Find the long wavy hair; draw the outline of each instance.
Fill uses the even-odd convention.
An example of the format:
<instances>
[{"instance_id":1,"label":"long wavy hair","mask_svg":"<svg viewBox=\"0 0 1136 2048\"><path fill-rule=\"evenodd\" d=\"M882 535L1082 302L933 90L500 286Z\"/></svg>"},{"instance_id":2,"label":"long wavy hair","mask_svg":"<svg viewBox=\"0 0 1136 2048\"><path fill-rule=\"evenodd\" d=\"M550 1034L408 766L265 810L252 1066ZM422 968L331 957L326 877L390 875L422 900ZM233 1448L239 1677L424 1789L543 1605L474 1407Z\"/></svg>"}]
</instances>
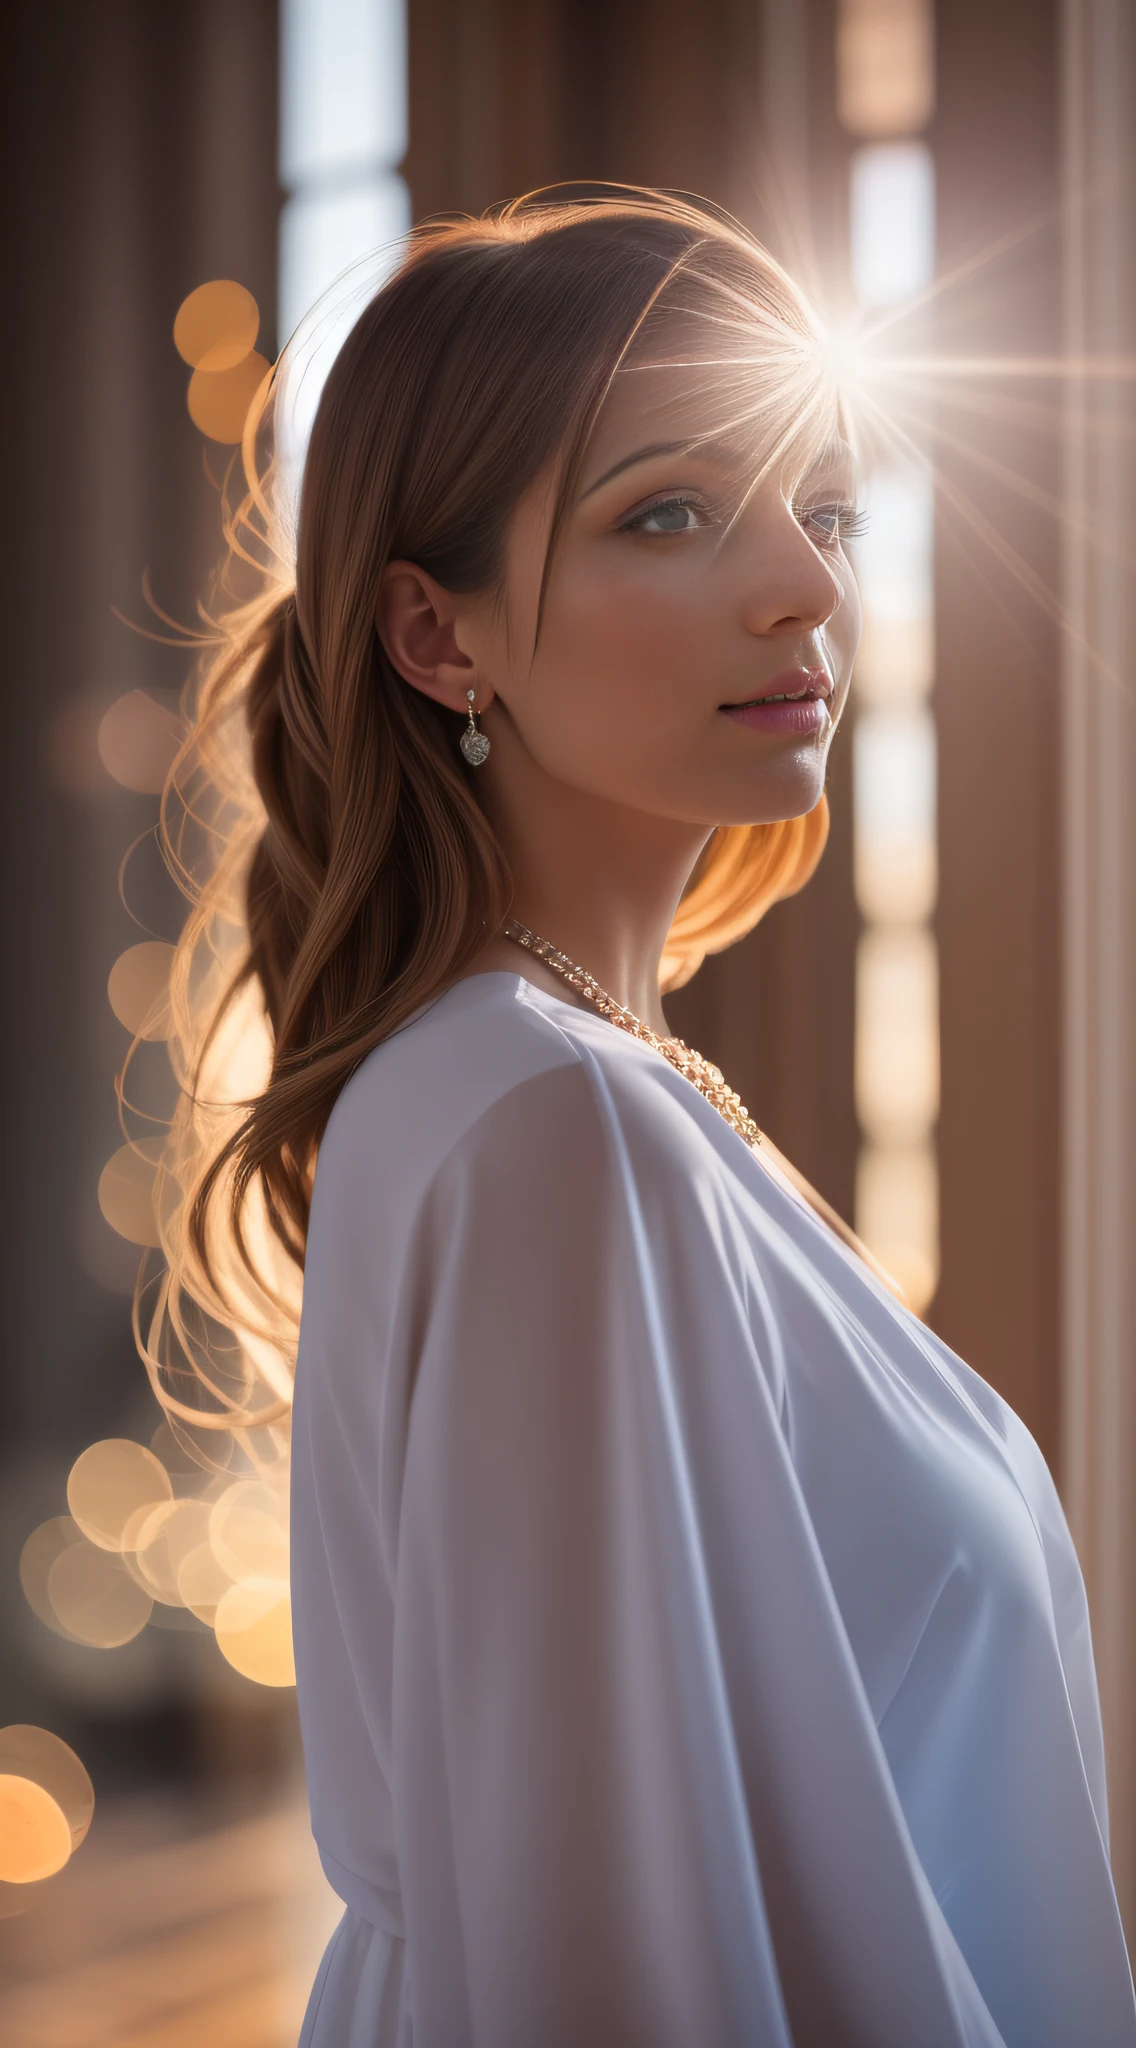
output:
<instances>
[{"instance_id":1,"label":"long wavy hair","mask_svg":"<svg viewBox=\"0 0 1136 2048\"><path fill-rule=\"evenodd\" d=\"M136 1333L156 1390L175 1424L279 1424L285 1416L313 1176L321 1137L343 1083L377 1045L469 968L510 904L510 875L457 744L462 720L403 681L375 630L380 579L390 558L412 559L450 590L487 590L499 582L509 515L541 471L559 464L549 561L591 432L614 377L645 362L705 360L718 407L707 433L752 431L757 472L810 462L838 425L834 393L812 311L775 261L738 225L704 204L632 187L593 196L538 193L475 218L431 222L411 233L399 266L364 308L328 374L307 450L293 547L282 526L271 441L279 365L245 434L242 501L225 512L230 559L209 614L212 628L187 709L189 731L162 800L166 854L191 903L173 969L171 1046L181 1093L156 1190L164 1269L140 1290ZM674 989L811 875L828 833L825 799L808 815L787 822L718 828L688 882L662 957L661 988Z\"/></svg>"}]
</instances>

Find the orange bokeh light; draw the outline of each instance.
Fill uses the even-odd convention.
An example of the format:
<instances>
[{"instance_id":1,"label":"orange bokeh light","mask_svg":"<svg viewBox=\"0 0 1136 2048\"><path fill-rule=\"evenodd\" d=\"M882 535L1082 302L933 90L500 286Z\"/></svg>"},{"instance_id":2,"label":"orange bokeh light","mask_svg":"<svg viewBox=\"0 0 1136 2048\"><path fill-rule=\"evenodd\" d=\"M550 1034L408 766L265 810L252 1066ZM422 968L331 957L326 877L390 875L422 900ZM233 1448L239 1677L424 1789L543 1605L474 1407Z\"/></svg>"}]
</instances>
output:
<instances>
[{"instance_id":1,"label":"orange bokeh light","mask_svg":"<svg viewBox=\"0 0 1136 2048\"><path fill-rule=\"evenodd\" d=\"M246 288L232 280L212 280L196 288L184 299L174 320L173 337L179 353L191 367L214 373L232 369L251 353L256 341L260 317L256 300Z\"/></svg>"},{"instance_id":2,"label":"orange bokeh light","mask_svg":"<svg viewBox=\"0 0 1136 2048\"><path fill-rule=\"evenodd\" d=\"M295 1685L289 1588L285 1581L252 1578L232 1586L218 1602L214 1623L218 1645L227 1661L240 1673L263 1685L281 1687Z\"/></svg>"},{"instance_id":3,"label":"orange bokeh light","mask_svg":"<svg viewBox=\"0 0 1136 2048\"><path fill-rule=\"evenodd\" d=\"M27 1724L13 1724L0 1729L0 1771L33 1782L49 1795L63 1813L69 1831L72 1849L78 1848L85 1838L92 1821L95 1803L94 1789L88 1773L76 1753L58 1737L44 1728Z\"/></svg>"},{"instance_id":4,"label":"orange bokeh light","mask_svg":"<svg viewBox=\"0 0 1136 2048\"><path fill-rule=\"evenodd\" d=\"M66 1817L53 1797L35 1781L8 1773L0 1773L0 1881L19 1884L39 1882L63 1868L72 1853L72 1840Z\"/></svg>"},{"instance_id":5,"label":"orange bokeh light","mask_svg":"<svg viewBox=\"0 0 1136 2048\"><path fill-rule=\"evenodd\" d=\"M241 441L250 407L270 369L268 361L256 351L252 351L233 367L223 372L197 368L190 381L187 402L191 419L208 438L224 444L235 444Z\"/></svg>"}]
</instances>

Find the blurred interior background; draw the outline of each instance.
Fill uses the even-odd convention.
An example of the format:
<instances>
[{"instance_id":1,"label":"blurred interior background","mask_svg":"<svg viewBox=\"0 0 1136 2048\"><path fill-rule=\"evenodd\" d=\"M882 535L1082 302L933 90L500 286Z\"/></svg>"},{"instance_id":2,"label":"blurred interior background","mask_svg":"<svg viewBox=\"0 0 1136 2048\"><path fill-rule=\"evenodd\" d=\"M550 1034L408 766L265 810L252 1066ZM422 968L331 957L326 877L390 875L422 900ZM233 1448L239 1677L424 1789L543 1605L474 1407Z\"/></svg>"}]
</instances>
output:
<instances>
[{"instance_id":1,"label":"blurred interior background","mask_svg":"<svg viewBox=\"0 0 1136 2048\"><path fill-rule=\"evenodd\" d=\"M220 485L253 388L303 314L349 264L429 213L468 210L559 179L615 179L691 190L724 204L786 260L842 331L867 323L909 358L864 486L872 524L859 550L867 619L855 707L832 754L832 840L815 881L667 1003L673 1027L719 1063L765 1127L899 1275L932 1324L1024 1417L1058 1477L1089 1582L1109 1751L1114 1861L1130 1939L1136 1934L1136 1551L1131 1500L1136 971L1132 630L1135 20L1127 0L418 0L112 0L35 9L22 0L10 11L0 124L10 312L3 326L5 664L0 754L6 1147L0 1515L0 1726L48 1729L82 1759L98 1800L90 1838L55 1876L19 1884L0 1844L0 2033L11 2048L283 2047L294 2038L316 1960L337 1914L308 1838L292 1690L242 1675L187 1608L156 1600L147 1626L109 1650L43 1624L20 1581L28 1537L67 1512L67 1474L86 1445L111 1437L149 1445L160 1420L132 1345L129 1301L143 1225L108 1165L122 1146L113 1083L180 911L152 834L188 662L150 606L188 625L220 554ZM222 279L256 301L242 345L223 362L174 323L192 292ZM138 1085L156 1105L164 1087L161 1038L143 1047Z\"/></svg>"}]
</instances>

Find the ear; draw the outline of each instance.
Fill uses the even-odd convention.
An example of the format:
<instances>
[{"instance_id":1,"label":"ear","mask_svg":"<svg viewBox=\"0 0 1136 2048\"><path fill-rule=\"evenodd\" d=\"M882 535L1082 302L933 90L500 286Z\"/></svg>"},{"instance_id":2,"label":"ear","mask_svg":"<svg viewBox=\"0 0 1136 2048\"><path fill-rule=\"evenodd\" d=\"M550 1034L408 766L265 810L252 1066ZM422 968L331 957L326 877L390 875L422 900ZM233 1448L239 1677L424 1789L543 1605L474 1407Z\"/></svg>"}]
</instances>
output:
<instances>
[{"instance_id":1,"label":"ear","mask_svg":"<svg viewBox=\"0 0 1136 2048\"><path fill-rule=\"evenodd\" d=\"M376 618L377 633L393 666L409 684L451 709L463 713L469 708L467 693L471 688L476 692L475 707L480 711L493 695L485 690L475 662L460 649L455 623L461 600L447 591L431 576L413 563L397 560L388 564L383 575Z\"/></svg>"}]
</instances>

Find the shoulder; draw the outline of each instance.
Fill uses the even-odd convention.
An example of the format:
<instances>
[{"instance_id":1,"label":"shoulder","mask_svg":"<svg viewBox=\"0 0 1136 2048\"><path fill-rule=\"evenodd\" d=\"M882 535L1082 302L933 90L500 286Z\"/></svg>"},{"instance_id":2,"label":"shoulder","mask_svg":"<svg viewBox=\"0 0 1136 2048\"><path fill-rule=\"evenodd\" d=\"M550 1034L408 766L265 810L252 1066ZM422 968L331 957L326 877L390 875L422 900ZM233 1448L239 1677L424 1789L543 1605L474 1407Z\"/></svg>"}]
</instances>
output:
<instances>
[{"instance_id":1,"label":"shoulder","mask_svg":"<svg viewBox=\"0 0 1136 2048\"><path fill-rule=\"evenodd\" d=\"M620 1259L630 1275L645 1244L677 1273L707 1214L721 1205L712 1141L671 1086L694 1095L694 1108L720 1119L658 1055L604 1021L547 996L514 975L470 976L367 1057L339 1098L320 1148L307 1243L300 1353L308 1365L318 1353L321 1379L341 1378L351 1359L400 1354L440 1318L445 1327L465 1327L476 1310L498 1328L527 1301L537 1328L545 1296L565 1315L590 1291L599 1296Z\"/></svg>"},{"instance_id":2,"label":"shoulder","mask_svg":"<svg viewBox=\"0 0 1136 2048\"><path fill-rule=\"evenodd\" d=\"M395 1177L405 1194L413 1182L426 1183L471 1130L519 1086L576 1062L572 1041L543 1006L525 1001L526 984L517 976L497 972L462 979L369 1054L340 1094L320 1148L316 1185L340 1178L353 1162L366 1165L370 1183Z\"/></svg>"},{"instance_id":3,"label":"shoulder","mask_svg":"<svg viewBox=\"0 0 1136 2048\"><path fill-rule=\"evenodd\" d=\"M685 1174L706 1146L705 1110L712 1140L719 1138L717 1113L704 1104L658 1055L599 1018L552 997L516 975L503 972L470 977L459 983L367 1057L340 1095L319 1152L312 1222L315 1236L328 1213L385 1210L385 1220L410 1220L433 1185L504 1163L516 1179L542 1181L555 1161L563 1170L570 1155L636 1165L651 1179L669 1163Z\"/></svg>"}]
</instances>

